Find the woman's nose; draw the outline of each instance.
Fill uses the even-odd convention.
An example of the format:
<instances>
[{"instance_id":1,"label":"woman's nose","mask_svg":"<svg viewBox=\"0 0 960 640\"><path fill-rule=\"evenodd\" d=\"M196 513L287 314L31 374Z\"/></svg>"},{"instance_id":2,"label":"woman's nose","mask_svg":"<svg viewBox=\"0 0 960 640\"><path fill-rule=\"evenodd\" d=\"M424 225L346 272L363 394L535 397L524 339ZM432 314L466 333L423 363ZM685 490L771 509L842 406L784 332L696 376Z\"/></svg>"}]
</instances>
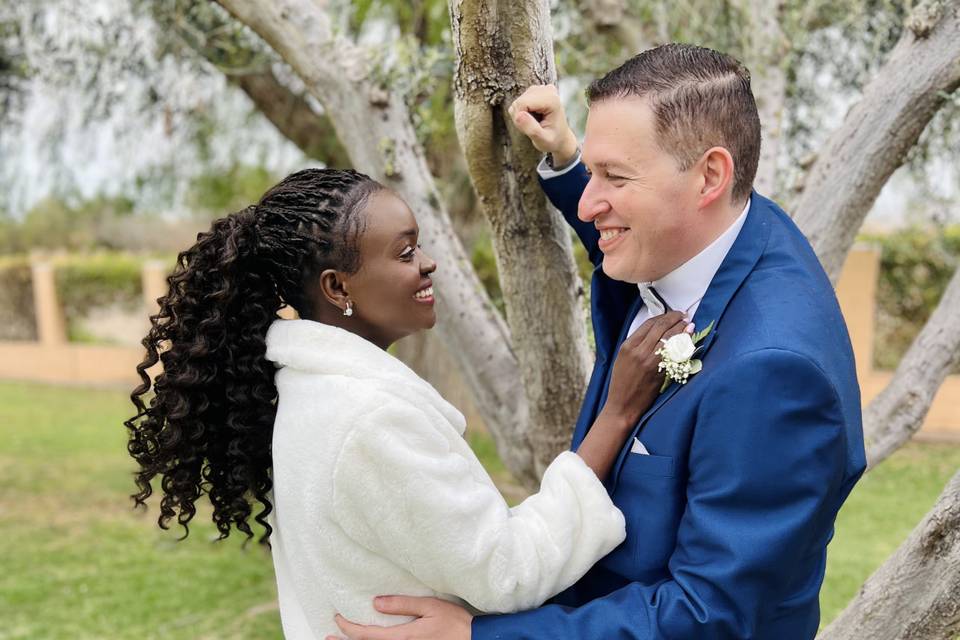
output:
<instances>
[{"instance_id":1,"label":"woman's nose","mask_svg":"<svg viewBox=\"0 0 960 640\"><path fill-rule=\"evenodd\" d=\"M421 272L424 274L429 274L435 272L437 268L437 264L429 255L422 251Z\"/></svg>"}]
</instances>

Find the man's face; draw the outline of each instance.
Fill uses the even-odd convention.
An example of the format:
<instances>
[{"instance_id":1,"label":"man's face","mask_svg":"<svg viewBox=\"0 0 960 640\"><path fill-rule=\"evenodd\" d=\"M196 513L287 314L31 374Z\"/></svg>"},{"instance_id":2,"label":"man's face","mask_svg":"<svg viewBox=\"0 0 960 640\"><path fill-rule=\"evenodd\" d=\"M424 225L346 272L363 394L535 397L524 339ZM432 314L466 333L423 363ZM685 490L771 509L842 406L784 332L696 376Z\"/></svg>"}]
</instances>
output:
<instances>
[{"instance_id":1,"label":"man's face","mask_svg":"<svg viewBox=\"0 0 960 640\"><path fill-rule=\"evenodd\" d=\"M604 254L603 269L610 278L628 282L649 282L660 278L684 263L698 252L697 207L700 186L696 171L679 172L676 160L658 146L654 114L645 99L630 97L603 100L592 105L587 119L582 158L592 176L580 200L578 216L581 220L594 223L601 233L600 248Z\"/></svg>"}]
</instances>

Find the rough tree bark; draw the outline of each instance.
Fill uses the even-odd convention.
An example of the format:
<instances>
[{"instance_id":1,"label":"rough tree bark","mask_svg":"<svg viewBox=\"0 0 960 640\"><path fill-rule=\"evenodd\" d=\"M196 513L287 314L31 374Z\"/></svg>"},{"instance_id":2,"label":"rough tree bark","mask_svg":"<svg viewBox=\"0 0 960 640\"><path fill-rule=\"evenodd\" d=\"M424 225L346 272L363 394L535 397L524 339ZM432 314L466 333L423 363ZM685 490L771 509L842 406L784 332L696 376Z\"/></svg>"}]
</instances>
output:
<instances>
[{"instance_id":1,"label":"rough tree bark","mask_svg":"<svg viewBox=\"0 0 960 640\"><path fill-rule=\"evenodd\" d=\"M882 461L912 437L920 428L936 393L945 378L960 361L960 331L957 326L960 315L960 269L957 269L934 312L901 361L890 383L870 404L864 414L864 434L869 468Z\"/></svg>"},{"instance_id":2,"label":"rough tree bark","mask_svg":"<svg viewBox=\"0 0 960 640\"><path fill-rule=\"evenodd\" d=\"M793 209L795 220L810 240L831 279L836 282L844 260L864 219L890 175L899 167L949 93L960 85L960 4L957 0L931 0L918 6L911 15L903 36L881 69L864 89L863 97L848 113L841 127L830 136L806 177L804 189Z\"/></svg>"},{"instance_id":3,"label":"rough tree bark","mask_svg":"<svg viewBox=\"0 0 960 640\"><path fill-rule=\"evenodd\" d=\"M894 554L868 579L850 605L816 637L821 640L953 640L960 631L960 472L949 483L933 508Z\"/></svg>"},{"instance_id":4,"label":"rough tree bark","mask_svg":"<svg viewBox=\"0 0 960 640\"><path fill-rule=\"evenodd\" d=\"M506 108L530 84L556 83L548 1L518 3L511 1L451 0L449 4L456 57L455 85L455 113L458 135L481 206L494 234L494 248L514 349L528 400L528 433L534 448L538 474L558 453L569 446L569 430L574 423L589 373L591 358L586 337L583 288L573 259L569 230L549 205L537 181L536 167L541 155L512 125Z\"/></svg>"}]
</instances>

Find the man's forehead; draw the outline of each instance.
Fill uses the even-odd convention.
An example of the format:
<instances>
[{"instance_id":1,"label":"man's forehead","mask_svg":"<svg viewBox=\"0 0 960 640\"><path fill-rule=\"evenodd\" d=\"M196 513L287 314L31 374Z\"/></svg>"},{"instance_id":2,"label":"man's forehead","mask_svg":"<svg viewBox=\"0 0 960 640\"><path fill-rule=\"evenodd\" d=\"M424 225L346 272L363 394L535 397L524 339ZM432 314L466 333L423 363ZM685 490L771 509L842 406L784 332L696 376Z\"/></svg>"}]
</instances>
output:
<instances>
[{"instance_id":1,"label":"man's forehead","mask_svg":"<svg viewBox=\"0 0 960 640\"><path fill-rule=\"evenodd\" d=\"M614 132L596 132L592 135L588 131L583 140L581 156L582 161L589 166L601 168L617 168L630 167L640 150L630 136L618 135Z\"/></svg>"},{"instance_id":2,"label":"man's forehead","mask_svg":"<svg viewBox=\"0 0 960 640\"><path fill-rule=\"evenodd\" d=\"M593 102L589 105L588 112L588 121L590 114L605 111L629 112L637 118L652 115L652 110L650 98L646 96L628 95L623 96L610 96Z\"/></svg>"}]
</instances>

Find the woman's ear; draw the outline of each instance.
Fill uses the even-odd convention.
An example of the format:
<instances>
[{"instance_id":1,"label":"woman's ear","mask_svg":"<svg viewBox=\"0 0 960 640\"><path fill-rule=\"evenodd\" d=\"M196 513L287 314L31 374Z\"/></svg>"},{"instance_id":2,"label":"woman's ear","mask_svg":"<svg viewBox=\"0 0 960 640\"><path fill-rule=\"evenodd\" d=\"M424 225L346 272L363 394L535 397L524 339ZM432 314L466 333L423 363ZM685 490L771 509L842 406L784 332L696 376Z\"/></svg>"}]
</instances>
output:
<instances>
[{"instance_id":1,"label":"woman's ear","mask_svg":"<svg viewBox=\"0 0 960 640\"><path fill-rule=\"evenodd\" d=\"M349 296L344 279L344 273L333 269L326 269L319 275L319 286L323 298L333 305L342 310L346 310Z\"/></svg>"}]
</instances>

